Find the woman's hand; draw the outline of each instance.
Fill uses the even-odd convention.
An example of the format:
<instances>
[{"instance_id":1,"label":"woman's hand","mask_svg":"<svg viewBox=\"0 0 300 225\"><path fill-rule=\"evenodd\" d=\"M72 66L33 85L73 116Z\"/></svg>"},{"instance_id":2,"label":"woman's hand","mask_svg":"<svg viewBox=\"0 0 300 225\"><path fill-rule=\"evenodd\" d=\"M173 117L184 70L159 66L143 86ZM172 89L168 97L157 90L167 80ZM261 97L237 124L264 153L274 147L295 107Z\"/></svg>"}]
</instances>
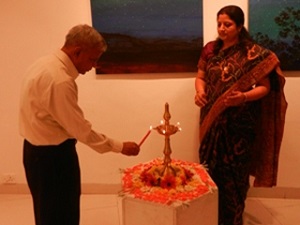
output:
<instances>
[{"instance_id":1,"label":"woman's hand","mask_svg":"<svg viewBox=\"0 0 300 225\"><path fill-rule=\"evenodd\" d=\"M206 105L207 103L207 96L204 90L200 91L197 91L196 95L195 96L195 103L197 106L202 107Z\"/></svg>"},{"instance_id":2,"label":"woman's hand","mask_svg":"<svg viewBox=\"0 0 300 225\"><path fill-rule=\"evenodd\" d=\"M247 96L244 92L238 91L233 91L229 94L231 95L228 95L224 101L224 104L227 106L237 106L242 104L246 102L247 98Z\"/></svg>"},{"instance_id":3,"label":"woman's hand","mask_svg":"<svg viewBox=\"0 0 300 225\"><path fill-rule=\"evenodd\" d=\"M195 84L196 94L194 100L196 105L200 107L202 107L206 105L207 103L207 96L205 90L206 83L205 80L205 72L199 69L195 80Z\"/></svg>"},{"instance_id":4,"label":"woman's hand","mask_svg":"<svg viewBox=\"0 0 300 225\"><path fill-rule=\"evenodd\" d=\"M224 101L224 104L227 106L237 106L243 103L250 101L255 101L262 98L263 97L269 93L270 89L270 81L268 77L266 77L260 81L250 90L246 92L236 91L232 91L227 97Z\"/></svg>"}]
</instances>

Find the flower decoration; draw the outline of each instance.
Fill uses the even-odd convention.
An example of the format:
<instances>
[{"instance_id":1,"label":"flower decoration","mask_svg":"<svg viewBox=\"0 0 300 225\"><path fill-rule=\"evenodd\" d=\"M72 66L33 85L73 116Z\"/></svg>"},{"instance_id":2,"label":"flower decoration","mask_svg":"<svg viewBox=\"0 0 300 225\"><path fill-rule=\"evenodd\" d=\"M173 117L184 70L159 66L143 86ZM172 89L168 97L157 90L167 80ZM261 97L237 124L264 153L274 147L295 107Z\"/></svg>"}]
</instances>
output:
<instances>
[{"instance_id":1,"label":"flower decoration","mask_svg":"<svg viewBox=\"0 0 300 225\"><path fill-rule=\"evenodd\" d=\"M209 176L204 166L200 164L191 162L187 162L180 160L172 160L169 167L166 170L162 159L158 158L146 163L142 163L127 169L123 170L122 179L123 194L144 200L169 205L176 203L189 201L197 198L204 194L211 192L216 189L217 189L215 184Z\"/></svg>"}]
</instances>

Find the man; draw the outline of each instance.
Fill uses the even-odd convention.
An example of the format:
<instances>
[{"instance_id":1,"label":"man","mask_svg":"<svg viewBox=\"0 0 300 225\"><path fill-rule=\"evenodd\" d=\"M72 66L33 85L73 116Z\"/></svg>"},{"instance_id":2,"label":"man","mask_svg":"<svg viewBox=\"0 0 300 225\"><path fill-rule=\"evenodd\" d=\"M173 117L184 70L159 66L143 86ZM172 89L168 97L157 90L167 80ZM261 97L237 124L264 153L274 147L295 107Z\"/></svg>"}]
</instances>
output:
<instances>
[{"instance_id":1,"label":"man","mask_svg":"<svg viewBox=\"0 0 300 225\"><path fill-rule=\"evenodd\" d=\"M20 133L24 138L23 157L27 181L32 195L36 225L79 225L80 177L80 170L75 145L78 140L100 153L112 151L121 153L125 155L138 155L140 148L135 142L119 142L93 130L91 124L85 119L82 111L78 105L78 92L75 80L80 74L84 74L95 66L102 53L106 51L107 45L101 35L93 28L87 25L79 25L72 28L66 36L64 46L54 54L42 58L35 62L28 70L22 86L20 106Z\"/></svg>"}]
</instances>

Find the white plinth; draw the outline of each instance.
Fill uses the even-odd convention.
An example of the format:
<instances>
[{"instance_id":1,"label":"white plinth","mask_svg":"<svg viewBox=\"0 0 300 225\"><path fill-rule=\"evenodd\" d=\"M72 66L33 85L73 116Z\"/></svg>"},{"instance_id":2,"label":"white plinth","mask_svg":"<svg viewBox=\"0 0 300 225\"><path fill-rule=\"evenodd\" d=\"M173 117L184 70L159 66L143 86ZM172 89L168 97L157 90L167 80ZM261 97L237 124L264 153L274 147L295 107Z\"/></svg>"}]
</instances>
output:
<instances>
[{"instance_id":1,"label":"white plinth","mask_svg":"<svg viewBox=\"0 0 300 225\"><path fill-rule=\"evenodd\" d=\"M123 225L218 225L218 191L216 190L212 193L209 192L203 195L198 198L191 201L186 205L170 206L151 202L142 200L127 196L123 198L122 202L123 214Z\"/></svg>"}]
</instances>

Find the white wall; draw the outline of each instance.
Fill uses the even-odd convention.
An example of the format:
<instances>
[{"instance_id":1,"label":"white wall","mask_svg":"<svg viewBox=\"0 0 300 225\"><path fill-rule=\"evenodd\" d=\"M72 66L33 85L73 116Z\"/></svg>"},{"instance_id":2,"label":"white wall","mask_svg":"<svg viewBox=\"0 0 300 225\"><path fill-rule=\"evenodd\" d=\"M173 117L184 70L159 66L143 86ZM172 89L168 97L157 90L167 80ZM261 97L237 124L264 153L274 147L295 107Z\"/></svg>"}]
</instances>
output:
<instances>
[{"instance_id":1,"label":"white wall","mask_svg":"<svg viewBox=\"0 0 300 225\"><path fill-rule=\"evenodd\" d=\"M164 104L168 101L172 117L171 123L180 122L183 130L171 137L172 157L190 161L197 161L198 136L198 119L199 109L193 104L194 90L194 73L179 74L148 74L126 75L110 75L96 76L94 70L78 79L79 93L79 100L87 118L93 123L95 129L117 139L139 141L147 131L150 125L158 125L164 112ZM45 2L36 0L12 0L0 2L0 12L1 30L0 43L1 55L0 66L2 74L0 78L0 122L1 126L0 157L0 176L6 173L16 173L17 183L25 183L25 179L22 161L22 139L18 133L18 107L20 83L25 69L37 58L43 55L54 51L62 46L66 32L73 26L79 23L86 23L91 24L90 0L61 1L55 0ZM115 184L120 183L119 168L124 168L162 156L164 142L163 137L157 133L153 132L143 145L140 155L136 157L127 157L119 154L109 153L100 155L82 144L78 144L78 152L80 159L83 183L92 183ZM300 78L287 78L286 91L289 106L280 162L280 169L278 185L282 187L300 187L299 179L293 179L300 176L300 153L297 148L300 144L300 140L296 137L300 130L299 112L300 106L298 101ZM216 11L223 5L235 3L241 5L247 13L247 0L223 1L204 0L204 26L205 42L215 37L216 26L215 21Z\"/></svg>"}]
</instances>

